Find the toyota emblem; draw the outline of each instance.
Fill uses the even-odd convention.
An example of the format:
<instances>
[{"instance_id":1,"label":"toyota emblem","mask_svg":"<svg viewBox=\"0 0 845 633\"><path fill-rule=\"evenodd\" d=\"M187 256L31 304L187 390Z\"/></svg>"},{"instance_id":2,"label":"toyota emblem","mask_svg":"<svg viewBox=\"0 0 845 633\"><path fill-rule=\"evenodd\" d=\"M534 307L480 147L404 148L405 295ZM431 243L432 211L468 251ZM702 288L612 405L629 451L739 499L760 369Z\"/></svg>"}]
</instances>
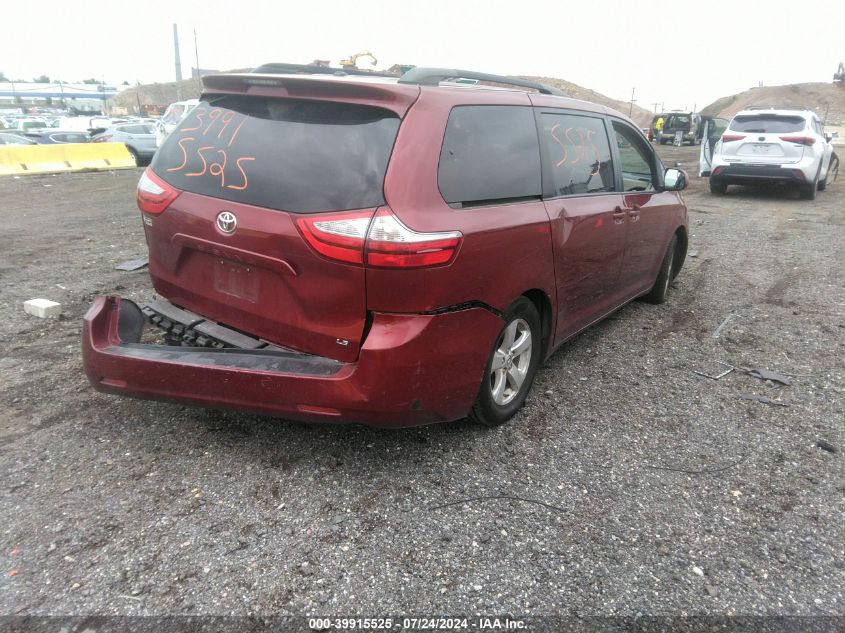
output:
<instances>
[{"instance_id":1,"label":"toyota emblem","mask_svg":"<svg viewBox=\"0 0 845 633\"><path fill-rule=\"evenodd\" d=\"M237 226L237 218L231 211L224 211L219 213L216 219L217 226L223 233L230 234L236 230Z\"/></svg>"}]
</instances>

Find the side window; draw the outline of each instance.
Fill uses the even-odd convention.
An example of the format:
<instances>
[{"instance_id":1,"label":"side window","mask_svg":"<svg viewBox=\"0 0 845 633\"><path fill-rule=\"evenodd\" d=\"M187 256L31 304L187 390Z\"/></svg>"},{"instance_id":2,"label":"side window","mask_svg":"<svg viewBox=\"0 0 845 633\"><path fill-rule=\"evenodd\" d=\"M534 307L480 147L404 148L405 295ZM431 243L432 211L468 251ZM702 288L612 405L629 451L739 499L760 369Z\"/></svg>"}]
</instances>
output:
<instances>
[{"instance_id":1,"label":"side window","mask_svg":"<svg viewBox=\"0 0 845 633\"><path fill-rule=\"evenodd\" d=\"M438 185L445 202L459 207L536 198L541 196L541 174L539 146L533 111L529 106L459 106L452 109L447 124L438 167Z\"/></svg>"},{"instance_id":2,"label":"side window","mask_svg":"<svg viewBox=\"0 0 845 633\"><path fill-rule=\"evenodd\" d=\"M595 117L566 114L556 114L547 112L542 114L543 130L542 136L552 178L554 196L612 191L614 187L614 178L610 147L603 120Z\"/></svg>"},{"instance_id":3,"label":"side window","mask_svg":"<svg viewBox=\"0 0 845 633\"><path fill-rule=\"evenodd\" d=\"M654 189L654 179L651 156L647 148L642 147L639 135L626 125L615 122L613 123L623 179L623 191L650 191Z\"/></svg>"}]
</instances>

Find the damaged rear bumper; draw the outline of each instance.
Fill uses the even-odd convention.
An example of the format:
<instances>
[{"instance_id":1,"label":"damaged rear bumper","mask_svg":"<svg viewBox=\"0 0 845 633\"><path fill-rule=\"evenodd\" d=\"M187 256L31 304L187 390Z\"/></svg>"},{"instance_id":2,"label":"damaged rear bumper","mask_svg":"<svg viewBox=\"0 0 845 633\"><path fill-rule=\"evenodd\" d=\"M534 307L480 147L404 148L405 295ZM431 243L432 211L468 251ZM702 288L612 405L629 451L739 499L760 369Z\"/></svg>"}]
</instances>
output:
<instances>
[{"instance_id":1,"label":"damaged rear bumper","mask_svg":"<svg viewBox=\"0 0 845 633\"><path fill-rule=\"evenodd\" d=\"M375 313L357 362L348 363L273 347L263 349L211 348L143 344L139 342L147 319L133 302L114 296L98 296L84 317L82 350L85 371L93 386L101 391L145 398L179 401L205 406L239 409L310 421L353 422L389 427L414 426L464 417L469 411L476 396L490 349L501 327L502 319L483 308L472 308L437 314L400 315Z\"/></svg>"}]
</instances>

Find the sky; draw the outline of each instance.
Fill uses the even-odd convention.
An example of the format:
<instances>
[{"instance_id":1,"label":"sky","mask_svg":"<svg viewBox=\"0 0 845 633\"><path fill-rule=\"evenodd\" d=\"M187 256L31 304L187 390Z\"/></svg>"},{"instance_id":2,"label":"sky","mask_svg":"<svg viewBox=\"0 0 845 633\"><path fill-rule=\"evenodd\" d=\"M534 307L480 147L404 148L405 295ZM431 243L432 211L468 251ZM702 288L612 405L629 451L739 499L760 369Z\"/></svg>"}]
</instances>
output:
<instances>
[{"instance_id":1,"label":"sky","mask_svg":"<svg viewBox=\"0 0 845 633\"><path fill-rule=\"evenodd\" d=\"M307 63L317 58L334 62L359 51L373 51L383 69L396 63L466 69L494 73L558 77L626 102L634 89L637 104L647 109L699 109L716 99L756 86L806 82L830 82L840 60L845 59L844 10L839 0L805 0L799 3L749 1L669 2L592 0L584 2L532 0L425 0L421 2L390 0L237 1L151 0L136 6L106 2L41 0L34 19L32 6L19 1L3 8L5 30L0 42L0 69L9 79L31 79L43 74L69 82L95 77L109 84L162 82L175 79L172 24L178 24L184 78L195 64L194 29L200 67L224 70L253 67L269 61ZM365 59L359 65L372 68Z\"/></svg>"}]
</instances>

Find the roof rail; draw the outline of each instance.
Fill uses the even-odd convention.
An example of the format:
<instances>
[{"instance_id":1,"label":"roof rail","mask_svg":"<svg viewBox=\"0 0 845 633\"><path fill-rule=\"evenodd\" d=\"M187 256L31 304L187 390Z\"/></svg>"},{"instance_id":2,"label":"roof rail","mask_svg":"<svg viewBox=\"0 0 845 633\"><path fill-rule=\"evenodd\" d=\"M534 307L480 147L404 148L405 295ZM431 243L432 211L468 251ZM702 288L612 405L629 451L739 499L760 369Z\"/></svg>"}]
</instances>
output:
<instances>
[{"instance_id":1,"label":"roof rail","mask_svg":"<svg viewBox=\"0 0 845 633\"><path fill-rule=\"evenodd\" d=\"M417 67L409 70L401 76L398 83L431 86L436 86L446 79L467 79L504 84L534 89L543 94L562 96L567 96L561 90L541 83L515 78L499 75L464 70L436 68Z\"/></svg>"},{"instance_id":2,"label":"roof rail","mask_svg":"<svg viewBox=\"0 0 845 633\"><path fill-rule=\"evenodd\" d=\"M794 105L752 105L742 109L749 110L767 110L771 109L790 110L810 110L812 109L806 106Z\"/></svg>"},{"instance_id":3,"label":"roof rail","mask_svg":"<svg viewBox=\"0 0 845 633\"><path fill-rule=\"evenodd\" d=\"M354 69L335 68L313 64L271 63L267 63L259 66L251 71L252 73L275 74L304 74L345 76L350 75L387 77L395 78L399 75L383 72Z\"/></svg>"}]
</instances>

